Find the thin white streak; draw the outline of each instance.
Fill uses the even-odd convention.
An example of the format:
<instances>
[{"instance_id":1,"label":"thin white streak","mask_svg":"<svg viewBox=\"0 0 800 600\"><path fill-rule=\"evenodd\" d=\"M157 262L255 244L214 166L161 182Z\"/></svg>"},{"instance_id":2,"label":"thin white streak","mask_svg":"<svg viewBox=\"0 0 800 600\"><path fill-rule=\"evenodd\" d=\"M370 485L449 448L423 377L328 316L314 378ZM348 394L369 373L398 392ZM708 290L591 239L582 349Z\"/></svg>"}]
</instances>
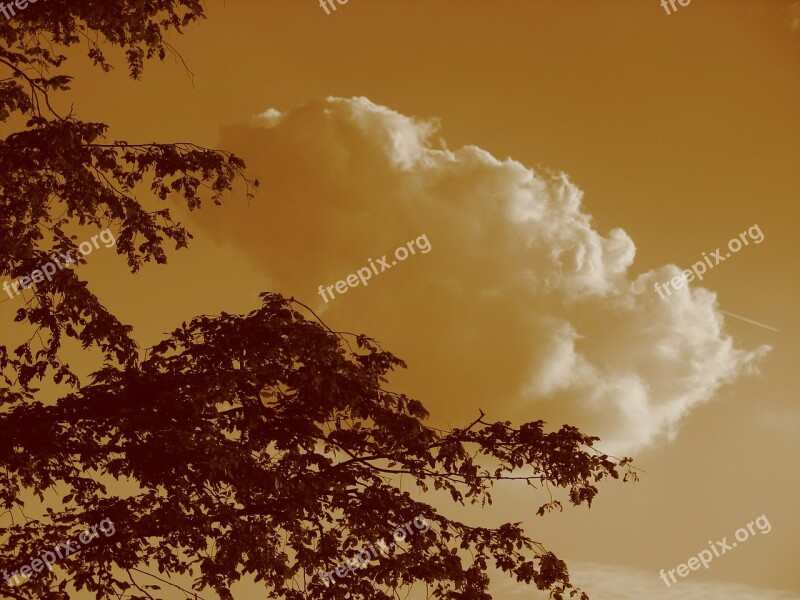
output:
<instances>
[{"instance_id":1,"label":"thin white streak","mask_svg":"<svg viewBox=\"0 0 800 600\"><path fill-rule=\"evenodd\" d=\"M777 332L781 331L774 328L753 320L731 313L727 311L721 310L721 312L732 317L737 318L741 320L764 328Z\"/></svg>"}]
</instances>

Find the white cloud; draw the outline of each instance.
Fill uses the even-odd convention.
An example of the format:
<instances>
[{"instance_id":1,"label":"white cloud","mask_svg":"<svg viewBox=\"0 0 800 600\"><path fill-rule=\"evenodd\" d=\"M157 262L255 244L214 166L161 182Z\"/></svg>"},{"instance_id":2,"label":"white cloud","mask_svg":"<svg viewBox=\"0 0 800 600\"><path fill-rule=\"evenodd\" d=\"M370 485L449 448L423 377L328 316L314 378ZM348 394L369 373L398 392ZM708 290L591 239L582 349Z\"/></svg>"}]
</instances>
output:
<instances>
[{"instance_id":1,"label":"white cloud","mask_svg":"<svg viewBox=\"0 0 800 600\"><path fill-rule=\"evenodd\" d=\"M685 579L681 578L667 587L656 572L615 565L567 560L571 582L588 594L592 600L800 600L800 596L788 591L776 590L737 583L692 580L691 574ZM536 600L547 600L549 593L537 590L533 585L520 584L494 567L490 567L489 572L492 582L490 590L494 600L517 600L521 598ZM415 600L425 600L424 592L412 592L410 599Z\"/></svg>"},{"instance_id":2,"label":"white cloud","mask_svg":"<svg viewBox=\"0 0 800 600\"><path fill-rule=\"evenodd\" d=\"M269 108L257 115L257 119L259 119L268 126L272 127L276 125L281 121L283 117L283 113L273 108Z\"/></svg>"},{"instance_id":3,"label":"white cloud","mask_svg":"<svg viewBox=\"0 0 800 600\"><path fill-rule=\"evenodd\" d=\"M766 589L743 584L700 581L691 580L691 575L667 587L659 577L658 573L618 566L584 562L569 562L571 579L575 585L579 586L594 600L672 600L679 598L683 600L800 600L800 596L790 592Z\"/></svg>"},{"instance_id":4,"label":"white cloud","mask_svg":"<svg viewBox=\"0 0 800 600\"><path fill-rule=\"evenodd\" d=\"M532 419L572 423L603 439L607 450L628 453L675 435L680 423L693 408L714 398L720 387L753 368L768 349L742 350L726 332L714 293L698 287L678 289L667 302L659 298L652 285L680 273L672 264L634 277L629 272L635 258L635 242L620 228L602 236L582 207L582 192L563 174L539 173L513 160L499 160L474 145L450 151L442 141L434 142L437 122L408 117L362 98L328 98L281 113L269 108L255 126L239 126L225 130L223 146L240 152L264 185L257 201L248 206L231 202L225 209L200 211L198 219L213 237L243 249L276 284L275 289L314 304L339 324L375 335L411 364L407 382L423 391L415 395L436 412L459 398L459 417L487 407L499 418L512 409ZM317 294L317 285L328 285L425 232L433 250L325 305Z\"/></svg>"}]
</instances>

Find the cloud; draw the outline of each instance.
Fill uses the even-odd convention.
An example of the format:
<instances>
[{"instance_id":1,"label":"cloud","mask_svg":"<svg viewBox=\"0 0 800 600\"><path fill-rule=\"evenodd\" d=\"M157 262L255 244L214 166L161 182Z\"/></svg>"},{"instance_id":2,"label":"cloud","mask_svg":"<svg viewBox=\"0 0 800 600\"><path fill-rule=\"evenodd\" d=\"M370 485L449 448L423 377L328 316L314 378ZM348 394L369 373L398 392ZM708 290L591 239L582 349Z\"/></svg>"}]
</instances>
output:
<instances>
[{"instance_id":1,"label":"cloud","mask_svg":"<svg viewBox=\"0 0 800 600\"><path fill-rule=\"evenodd\" d=\"M280 112L269 108L252 124L225 128L222 143L245 158L252 173L265 183L257 200L249 205L232 201L225 209L209 208L194 216L216 241L240 248L274 283L274 289L314 305L327 319L344 329L363 331L378 338L410 364L401 386L424 402L438 417L463 421L482 407L493 417L515 416L574 424L603 439L608 451L629 453L673 436L692 409L714 398L720 387L753 370L769 348L740 349L728 335L714 293L699 287L678 289L667 302L660 299L652 286L681 272L673 264L635 276L632 272L636 248L630 236L619 228L600 234L582 207L582 191L563 173L537 172L512 159L500 160L474 145L451 150L438 137L438 122L406 116L363 98L330 98ZM317 294L317 286L331 284L424 233L433 249L326 303Z\"/></svg>"},{"instance_id":2,"label":"cloud","mask_svg":"<svg viewBox=\"0 0 800 600\"><path fill-rule=\"evenodd\" d=\"M788 8L788 21L790 29L794 32L800 30L800 2L793 2Z\"/></svg>"},{"instance_id":3,"label":"cloud","mask_svg":"<svg viewBox=\"0 0 800 600\"><path fill-rule=\"evenodd\" d=\"M800 600L800 596L789 592L756 587L744 584L697 581L691 580L691 575L685 579L680 579L668 588L659 577L658 573L611 565L583 562L569 562L571 580L585 591L594 600L639 600L643 598L650 600L673 600L677 598L684 600Z\"/></svg>"},{"instance_id":4,"label":"cloud","mask_svg":"<svg viewBox=\"0 0 800 600\"><path fill-rule=\"evenodd\" d=\"M592 600L700 600L800 600L800 596L791 592L757 587L746 584L693 580L691 573L686 579L678 578L678 582L667 587L659 577L659 572L606 564L567 560L571 582L588 594ZM541 600L548 598L548 594L517 582L495 569L491 569L492 585L492 596L498 600L516 600L523 597Z\"/></svg>"},{"instance_id":5,"label":"cloud","mask_svg":"<svg viewBox=\"0 0 800 600\"><path fill-rule=\"evenodd\" d=\"M270 126L276 125L282 120L283 114L279 111L273 108L269 108L258 115L257 114L257 119L259 119L264 123Z\"/></svg>"},{"instance_id":6,"label":"cloud","mask_svg":"<svg viewBox=\"0 0 800 600\"><path fill-rule=\"evenodd\" d=\"M667 587L655 572L614 565L568 560L568 565L571 582L588 594L592 600L800 600L800 596L791 592L764 588L743 584L692 580L690 576ZM489 572L492 582L490 590L495 600L517 600L521 598L544 600L550 597L548 593L539 591L532 585L520 584L495 568L490 566ZM416 593L412 591L411 600L425 600L424 592Z\"/></svg>"}]
</instances>

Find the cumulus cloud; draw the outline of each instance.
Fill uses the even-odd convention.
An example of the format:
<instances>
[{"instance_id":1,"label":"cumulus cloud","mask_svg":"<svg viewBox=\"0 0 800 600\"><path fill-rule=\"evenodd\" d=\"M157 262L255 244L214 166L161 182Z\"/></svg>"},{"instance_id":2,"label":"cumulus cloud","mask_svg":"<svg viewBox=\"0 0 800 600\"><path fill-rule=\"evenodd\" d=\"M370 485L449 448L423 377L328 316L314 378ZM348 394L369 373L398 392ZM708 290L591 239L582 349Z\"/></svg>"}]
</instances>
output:
<instances>
[{"instance_id":1,"label":"cumulus cloud","mask_svg":"<svg viewBox=\"0 0 800 600\"><path fill-rule=\"evenodd\" d=\"M215 240L241 248L275 284L273 288L311 304L338 327L371 333L410 364L401 386L427 404L434 414L462 422L480 407L497 417L514 416L575 424L602 438L608 451L628 453L673 436L691 409L714 398L721 387L754 368L769 348L741 349L727 333L714 293L699 287L678 289L666 303L657 296L652 286L681 272L674 264L641 274L632 274L636 246L625 230L597 231L582 206L582 191L563 173L538 172L512 159L500 160L474 145L452 150L440 139L438 122L406 116L363 98L330 98L280 112L269 108L254 123L224 129L222 144L243 156L264 185L256 202L200 211L196 218ZM317 293L318 285L329 285L424 233L433 249L326 303Z\"/></svg>"}]
</instances>

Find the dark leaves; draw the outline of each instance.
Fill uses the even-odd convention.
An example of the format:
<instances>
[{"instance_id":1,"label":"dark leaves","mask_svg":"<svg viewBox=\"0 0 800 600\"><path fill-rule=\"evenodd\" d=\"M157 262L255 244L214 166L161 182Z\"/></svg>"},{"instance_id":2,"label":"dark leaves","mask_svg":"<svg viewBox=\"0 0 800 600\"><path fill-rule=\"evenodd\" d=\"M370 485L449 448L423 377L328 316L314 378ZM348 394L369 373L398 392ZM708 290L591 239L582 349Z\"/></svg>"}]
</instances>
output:
<instances>
[{"instance_id":1,"label":"dark leaves","mask_svg":"<svg viewBox=\"0 0 800 600\"><path fill-rule=\"evenodd\" d=\"M0 47L0 69L8 72L0 81L0 122L8 121L16 114L28 117L25 126L0 141L0 277L14 281L52 261L53 253L77 253L77 240L64 233L75 224L114 230L117 252L125 257L129 269L136 273L146 262L165 264L170 241L175 249L186 248L192 235L163 208L152 210L138 197L147 185L157 201L180 199L191 209L200 208L203 196L218 204L237 179L244 180L249 198L256 183L244 177L244 162L232 154L188 144L105 142L108 126L60 114L51 103L51 95L70 89L71 76L55 72L66 58L52 48L88 40L91 59L108 69L97 39L125 48L132 75L139 76L145 59L163 53L162 33L203 16L201 4L193 0L96 3L52 0L32 6L12 21L0 23L0 36L7 44ZM17 321L27 321L43 350L35 354L21 346L14 359L0 361L6 380L25 388L52 370L57 381L77 385L77 377L57 358L64 334L79 341L84 348L99 346L105 360L125 364L136 360L136 344L130 336L130 328L112 316L73 271L59 271L51 281L36 284L32 299L17 314Z\"/></svg>"},{"instance_id":2,"label":"dark leaves","mask_svg":"<svg viewBox=\"0 0 800 600\"><path fill-rule=\"evenodd\" d=\"M383 389L380 382L401 362L364 335L357 352L350 349L343 336L303 316L300 306L275 294L264 294L262 307L248 314L197 317L151 349L147 361L122 368L106 367L93 375L93 383L48 406L25 403L0 416L2 431L15 432L0 441L5 478L0 504L10 509L24 489L43 494L50 485L66 491L65 506L51 518L71 528L91 516L112 518L118 531L99 562L71 563L64 567L73 575L90 573L103 599L123 590L110 579L110 567L155 564L163 572L191 574L196 591L209 588L224 598L245 572L264 583L270 598L285 598L304 586L308 598L372 598L415 581L427 582L435 598L488 597L488 564L556 595L571 590L565 564L525 535L519 523L493 528L474 527L445 517L398 486L400 474L423 490L429 485L449 491L454 501L488 502L494 480L519 479L566 489L573 504L590 503L597 491L589 482L607 477L618 464L590 448L594 440L570 427L547 433L540 421L516 427L479 418L465 428L444 432L426 426L416 401ZM424 516L432 531L417 534L337 587L326 588L315 574L334 567L361 548L391 535L392 529L419 515ZM138 492L131 496L108 495L112 480L135 482ZM43 526L32 538L31 552L53 540L56 534ZM25 584L48 599L42 582ZM0 546L0 557L13 551L14 545Z\"/></svg>"},{"instance_id":3,"label":"dark leaves","mask_svg":"<svg viewBox=\"0 0 800 600\"><path fill-rule=\"evenodd\" d=\"M626 469L625 478L637 476L626 459L617 462L591 449L595 439L567 426L549 433L541 421L520 425L485 421L483 413L465 428L442 432L426 425L427 412L421 402L383 388L390 372L406 365L367 336L355 336L355 352L340 334L303 315L303 305L271 293L262 294L262 307L246 315L200 316L176 329L141 361L131 329L109 312L74 271L66 269L35 285L32 298L18 306L15 321L29 325L31 338L12 349L0 345L0 507L17 511L30 495L60 494L58 509L46 508L46 520L13 525L0 536L0 562L23 565L105 517L115 524L116 534L59 563L59 575L43 571L17 590L21 598L68 600L68 583L99 598L157 599L162 588L140 570L150 565L165 579L191 579L192 590L212 589L220 598L233 599L232 588L244 575L263 583L268 598L287 600L363 598L385 600L397 597L397 589L421 581L434 599L490 599L487 571L491 564L518 580L550 591L551 598L587 597L571 586L565 565L511 522L494 528L473 527L446 517L410 495L408 485L445 491L454 502L490 504L493 481L508 479L563 490L573 505L590 504L598 491L593 484ZM177 200L195 210L205 198L217 203L239 178L252 193L242 160L230 153L182 143L108 141L109 126L58 112L50 97L69 89L70 76L61 72L63 47L87 42L90 61L109 71L104 45L122 48L130 75L138 79L148 58L164 58L169 47L163 37L205 16L200 0L50 0L33 5L12 21L0 23L0 123L26 123L0 141L0 276L11 279L26 276L60 254L77 253L74 225L113 229L117 251L134 273L146 262L166 263L168 244L185 248L191 235L160 202ZM326 588L316 574L344 561L356 549L383 539L418 515L424 516L432 530L415 535L337 586ZM65 336L102 353L102 362L84 386L58 355ZM48 376L74 390L57 400L40 401L34 382ZM562 506L553 498L538 513Z\"/></svg>"}]
</instances>

